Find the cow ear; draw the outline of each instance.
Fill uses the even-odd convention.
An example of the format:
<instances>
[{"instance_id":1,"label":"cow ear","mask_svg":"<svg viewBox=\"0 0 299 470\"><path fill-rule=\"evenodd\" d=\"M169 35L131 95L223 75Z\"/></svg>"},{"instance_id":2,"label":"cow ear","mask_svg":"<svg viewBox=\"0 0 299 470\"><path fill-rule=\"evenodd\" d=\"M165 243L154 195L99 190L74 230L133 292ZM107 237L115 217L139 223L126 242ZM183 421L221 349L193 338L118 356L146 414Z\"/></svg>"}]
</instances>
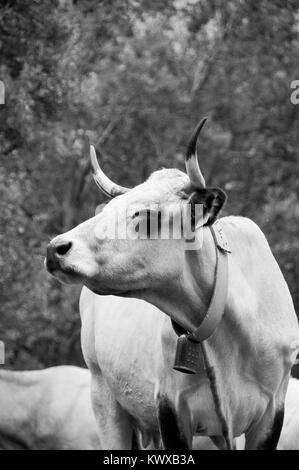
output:
<instances>
[{"instance_id":1,"label":"cow ear","mask_svg":"<svg viewBox=\"0 0 299 470\"><path fill-rule=\"evenodd\" d=\"M198 189L190 195L188 202L192 205L192 213L195 218L198 211L194 210L196 205L202 205L201 217L202 221L202 225L209 225L213 224L216 219L218 214L227 200L227 196L225 192L219 188L210 188ZM200 221L194 220L194 224L197 225Z\"/></svg>"}]
</instances>

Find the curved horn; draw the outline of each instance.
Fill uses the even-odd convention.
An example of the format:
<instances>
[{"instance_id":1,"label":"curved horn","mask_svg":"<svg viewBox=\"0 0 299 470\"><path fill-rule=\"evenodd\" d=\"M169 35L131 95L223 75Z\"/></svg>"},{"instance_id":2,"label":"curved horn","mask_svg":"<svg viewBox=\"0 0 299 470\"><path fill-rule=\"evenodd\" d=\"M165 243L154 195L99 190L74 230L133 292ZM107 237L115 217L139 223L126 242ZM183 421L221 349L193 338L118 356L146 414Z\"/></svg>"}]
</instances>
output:
<instances>
[{"instance_id":1,"label":"curved horn","mask_svg":"<svg viewBox=\"0 0 299 470\"><path fill-rule=\"evenodd\" d=\"M92 144L90 147L90 154L91 164L94 172L93 177L97 185L103 193L112 198L125 193L129 191L129 188L123 187L112 182L104 173L100 167L97 158L95 149Z\"/></svg>"},{"instance_id":2,"label":"curved horn","mask_svg":"<svg viewBox=\"0 0 299 470\"><path fill-rule=\"evenodd\" d=\"M198 124L193 132L188 145L185 160L186 170L190 180L193 186L197 188L205 188L206 185L204 177L201 171L199 166L196 147L199 134L207 119L205 116Z\"/></svg>"}]
</instances>

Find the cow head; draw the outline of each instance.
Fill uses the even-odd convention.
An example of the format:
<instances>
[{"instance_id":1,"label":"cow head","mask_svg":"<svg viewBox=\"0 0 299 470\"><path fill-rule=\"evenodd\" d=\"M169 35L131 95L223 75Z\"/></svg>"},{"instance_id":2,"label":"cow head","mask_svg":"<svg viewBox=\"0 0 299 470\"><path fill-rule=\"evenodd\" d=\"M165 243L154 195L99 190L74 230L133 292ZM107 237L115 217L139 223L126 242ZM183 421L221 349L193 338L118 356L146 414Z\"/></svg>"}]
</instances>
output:
<instances>
[{"instance_id":1,"label":"cow head","mask_svg":"<svg viewBox=\"0 0 299 470\"><path fill-rule=\"evenodd\" d=\"M81 282L97 294L112 294L145 298L150 301L158 291L169 292L170 286L177 289L176 283L183 283L186 255L186 243L185 236L178 237L170 236L166 239L161 239L159 232L166 218L171 225L174 217L173 208L177 208L183 224L186 217L191 219L192 226L197 226L197 231L203 231L205 226L212 224L226 199L225 193L220 188L207 188L198 163L196 147L197 139L206 119L203 119L194 130L188 145L185 159L187 174L175 169L165 169L154 172L147 181L131 189L122 187L111 182L101 169L96 158L95 149L91 147L91 161L94 171L94 179L102 191L111 198L100 213L71 230L53 239L47 249L46 265L49 272L63 282L72 283ZM116 219L119 227L126 228L126 236L111 236ZM154 220L154 229L151 233L152 226L149 222ZM197 204L202 210L194 210Z\"/></svg>"}]
</instances>

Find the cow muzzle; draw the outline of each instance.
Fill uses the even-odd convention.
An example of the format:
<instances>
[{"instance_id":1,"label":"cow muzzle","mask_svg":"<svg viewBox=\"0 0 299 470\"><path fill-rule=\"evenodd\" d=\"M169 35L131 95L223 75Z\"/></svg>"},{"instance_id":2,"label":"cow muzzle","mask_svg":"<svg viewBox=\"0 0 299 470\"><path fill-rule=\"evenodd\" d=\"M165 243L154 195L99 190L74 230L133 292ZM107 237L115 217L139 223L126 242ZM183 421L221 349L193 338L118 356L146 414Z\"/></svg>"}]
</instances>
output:
<instances>
[{"instance_id":1,"label":"cow muzzle","mask_svg":"<svg viewBox=\"0 0 299 470\"><path fill-rule=\"evenodd\" d=\"M46 258L45 262L47 270L52 274L56 271L60 271L62 268L62 264L65 258L70 251L72 247L72 242L59 239L55 239L48 244Z\"/></svg>"}]
</instances>

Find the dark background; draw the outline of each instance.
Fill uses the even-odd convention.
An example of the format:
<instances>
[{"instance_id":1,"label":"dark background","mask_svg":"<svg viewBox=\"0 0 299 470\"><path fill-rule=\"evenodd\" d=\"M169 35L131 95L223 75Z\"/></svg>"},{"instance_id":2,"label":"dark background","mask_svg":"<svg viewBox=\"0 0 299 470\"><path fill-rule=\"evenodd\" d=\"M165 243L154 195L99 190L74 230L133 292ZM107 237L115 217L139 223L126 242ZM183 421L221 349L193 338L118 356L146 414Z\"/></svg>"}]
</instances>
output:
<instances>
[{"instance_id":1,"label":"dark background","mask_svg":"<svg viewBox=\"0 0 299 470\"><path fill-rule=\"evenodd\" d=\"M299 78L299 5L297 0L249 0L154 1L108 0L58 1L0 0L0 78L6 86L6 103L0 106L0 284L0 339L6 342L6 367L18 369L37 368L59 364L83 364L80 346L80 323L78 311L79 288L63 286L47 274L43 266L46 245L51 238L93 215L96 205L105 200L92 181L88 158L88 141L102 149L104 170L120 184L132 186L143 181L151 172L164 166L184 169L184 150L190 133L201 116L208 115L209 119L199 143L200 162L208 184L222 186L230 197L224 213L248 216L260 225L266 235L290 287L297 312L299 312L298 260L299 186L298 161L299 137L299 107L290 102L290 82Z\"/></svg>"}]
</instances>

